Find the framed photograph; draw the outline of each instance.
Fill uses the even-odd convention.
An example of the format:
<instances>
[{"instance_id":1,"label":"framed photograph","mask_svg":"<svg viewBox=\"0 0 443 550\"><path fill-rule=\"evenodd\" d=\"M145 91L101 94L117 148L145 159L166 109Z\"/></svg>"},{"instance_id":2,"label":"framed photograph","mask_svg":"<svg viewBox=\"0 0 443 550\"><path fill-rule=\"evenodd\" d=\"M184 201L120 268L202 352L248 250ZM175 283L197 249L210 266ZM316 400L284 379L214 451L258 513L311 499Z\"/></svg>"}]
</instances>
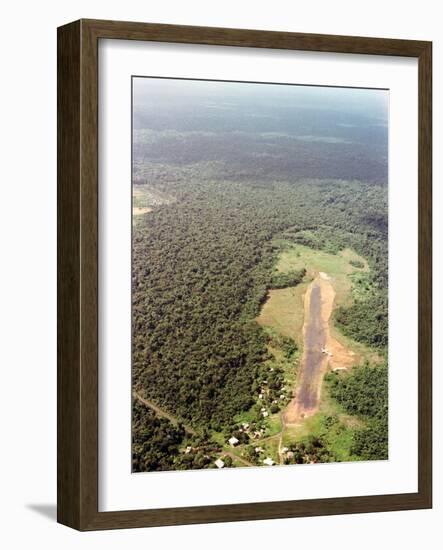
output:
<instances>
[{"instance_id":1,"label":"framed photograph","mask_svg":"<svg viewBox=\"0 0 443 550\"><path fill-rule=\"evenodd\" d=\"M81 20L58 28L58 522L80 530L91 530L429 508L432 504L431 393L431 139L431 42L88 20Z\"/></svg>"}]
</instances>

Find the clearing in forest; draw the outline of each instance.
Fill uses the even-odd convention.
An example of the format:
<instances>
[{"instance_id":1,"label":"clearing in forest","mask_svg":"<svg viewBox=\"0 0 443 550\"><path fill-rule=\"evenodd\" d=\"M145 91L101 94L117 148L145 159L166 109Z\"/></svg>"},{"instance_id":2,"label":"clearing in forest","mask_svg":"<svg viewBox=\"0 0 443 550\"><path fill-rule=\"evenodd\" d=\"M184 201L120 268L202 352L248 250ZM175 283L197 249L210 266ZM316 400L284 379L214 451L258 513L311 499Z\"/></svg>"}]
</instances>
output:
<instances>
[{"instance_id":1,"label":"clearing in forest","mask_svg":"<svg viewBox=\"0 0 443 550\"><path fill-rule=\"evenodd\" d=\"M301 349L304 344L303 339L304 309L305 295L310 284L321 273L326 273L335 293L333 308L349 305L352 301L352 292L353 278L359 274L366 275L369 270L367 261L352 250L346 249L335 254L313 249L303 245L284 242L284 247L280 255L275 268L277 273L287 273L305 268L307 272L303 282L295 287L270 290L257 321L261 326L270 327L282 335L292 337ZM350 349L356 355L354 363L359 363L362 358L374 359L372 351L365 346L350 339L337 330L331 321L329 331L339 346ZM355 267L350 262L362 263L362 268ZM336 349L336 355L340 350Z\"/></svg>"},{"instance_id":2,"label":"clearing in forest","mask_svg":"<svg viewBox=\"0 0 443 550\"><path fill-rule=\"evenodd\" d=\"M323 396L321 392L323 378L327 370L349 368L370 357L372 353L367 347L352 341L344 336L333 326L332 313L337 306L350 304L352 300L353 278L359 273L367 274L369 270L367 262L353 251L349 249L333 254L286 242L275 267L276 273L288 273L305 268L307 272L303 282L295 287L269 290L267 299L257 320L259 324L284 336L289 336L294 339L302 353L299 367L293 366L296 372L295 383L292 382L292 398L278 416L281 422L281 433L274 437L279 440L279 448L311 432L311 427L314 434L320 428L321 420L325 414L337 414L336 406L331 403L327 396ZM334 446L340 455L346 460L350 441L348 435L350 431L342 428ZM344 426L351 421L342 414L338 414Z\"/></svg>"},{"instance_id":3,"label":"clearing in forest","mask_svg":"<svg viewBox=\"0 0 443 550\"><path fill-rule=\"evenodd\" d=\"M133 216L137 216L142 215L148 213L152 211L152 208L146 207L133 207Z\"/></svg>"}]
</instances>

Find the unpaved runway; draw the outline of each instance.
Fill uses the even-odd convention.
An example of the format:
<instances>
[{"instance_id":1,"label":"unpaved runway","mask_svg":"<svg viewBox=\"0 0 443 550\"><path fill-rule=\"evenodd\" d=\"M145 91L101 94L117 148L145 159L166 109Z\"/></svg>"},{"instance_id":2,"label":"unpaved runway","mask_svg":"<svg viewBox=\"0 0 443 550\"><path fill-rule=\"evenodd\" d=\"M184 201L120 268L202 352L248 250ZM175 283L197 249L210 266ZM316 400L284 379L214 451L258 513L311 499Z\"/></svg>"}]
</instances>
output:
<instances>
[{"instance_id":1,"label":"unpaved runway","mask_svg":"<svg viewBox=\"0 0 443 550\"><path fill-rule=\"evenodd\" d=\"M296 394L283 415L285 424L297 424L305 417L315 413L319 404L322 382L328 361L328 354L322 353L322 349L326 348L329 337L329 320L335 295L334 289L325 274L320 274L311 284L308 288L305 297L305 317L303 329L304 347L300 373L297 382Z\"/></svg>"},{"instance_id":2,"label":"unpaved runway","mask_svg":"<svg viewBox=\"0 0 443 550\"><path fill-rule=\"evenodd\" d=\"M327 338L326 333L326 328L321 319L321 288L318 282L314 282L311 290L308 322L305 328L304 341L303 369L298 392L298 400L303 409L310 410L317 406L318 398L317 383L318 375L325 358L321 350L325 347Z\"/></svg>"}]
</instances>

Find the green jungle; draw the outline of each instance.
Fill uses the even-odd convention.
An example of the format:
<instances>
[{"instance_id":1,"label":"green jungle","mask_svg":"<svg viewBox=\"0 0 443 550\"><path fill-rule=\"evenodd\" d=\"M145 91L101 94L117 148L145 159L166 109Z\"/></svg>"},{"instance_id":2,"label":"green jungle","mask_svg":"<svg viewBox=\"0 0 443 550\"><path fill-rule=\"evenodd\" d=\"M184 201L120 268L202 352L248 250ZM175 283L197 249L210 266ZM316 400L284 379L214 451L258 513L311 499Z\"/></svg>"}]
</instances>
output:
<instances>
[{"instance_id":1,"label":"green jungle","mask_svg":"<svg viewBox=\"0 0 443 550\"><path fill-rule=\"evenodd\" d=\"M201 92L196 98L183 92L184 99L170 105L157 94L150 104L150 78L137 87L134 81L132 292L132 375L133 379L132 454L133 472L388 459L388 241L387 130L377 110L375 124L366 109L351 111L346 102L338 102L334 109L319 111L320 98L306 106L307 99L288 96L281 102L227 93L224 102ZM303 297L309 284L321 270L334 275L336 297L330 323L335 338L358 359L350 368L329 369L322 381L319 411L296 426L285 426L283 413L295 395L303 356ZM259 321L270 307L270 321Z\"/></svg>"}]
</instances>

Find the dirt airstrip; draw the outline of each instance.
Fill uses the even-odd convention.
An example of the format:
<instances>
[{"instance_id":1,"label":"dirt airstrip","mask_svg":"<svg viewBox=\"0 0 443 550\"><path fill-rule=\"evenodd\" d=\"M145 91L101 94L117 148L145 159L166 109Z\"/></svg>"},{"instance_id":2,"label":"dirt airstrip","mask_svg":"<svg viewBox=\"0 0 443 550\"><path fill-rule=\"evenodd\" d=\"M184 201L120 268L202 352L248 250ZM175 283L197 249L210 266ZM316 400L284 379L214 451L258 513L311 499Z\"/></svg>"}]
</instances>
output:
<instances>
[{"instance_id":1,"label":"dirt airstrip","mask_svg":"<svg viewBox=\"0 0 443 550\"><path fill-rule=\"evenodd\" d=\"M289 404L282 416L285 425L296 425L301 423L305 417L310 416L318 410L320 399L322 382L324 375L328 369L346 369L356 363L357 358L354 353L347 349L331 336L329 324L335 297L335 292L331 281L326 273L320 272L308 287L304 300L304 316L303 335L304 347L300 372L298 378L295 396Z\"/></svg>"}]
</instances>

